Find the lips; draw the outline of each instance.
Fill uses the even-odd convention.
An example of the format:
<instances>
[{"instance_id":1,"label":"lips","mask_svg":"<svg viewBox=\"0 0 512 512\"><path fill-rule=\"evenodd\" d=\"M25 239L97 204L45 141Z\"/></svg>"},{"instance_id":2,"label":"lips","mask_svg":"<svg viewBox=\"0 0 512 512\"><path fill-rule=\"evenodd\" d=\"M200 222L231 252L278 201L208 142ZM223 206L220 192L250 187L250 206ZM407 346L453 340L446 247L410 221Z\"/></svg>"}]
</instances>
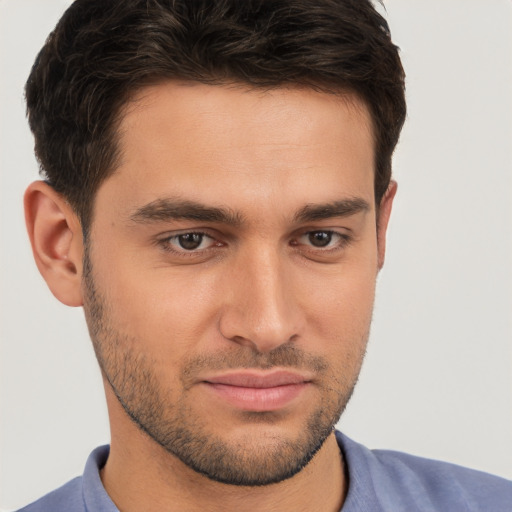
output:
<instances>
[{"instance_id":1,"label":"lips","mask_svg":"<svg viewBox=\"0 0 512 512\"><path fill-rule=\"evenodd\" d=\"M218 398L236 408L248 411L274 411L285 408L301 395L311 384L311 377L288 371L258 372L244 371L209 377L202 382L207 389Z\"/></svg>"}]
</instances>

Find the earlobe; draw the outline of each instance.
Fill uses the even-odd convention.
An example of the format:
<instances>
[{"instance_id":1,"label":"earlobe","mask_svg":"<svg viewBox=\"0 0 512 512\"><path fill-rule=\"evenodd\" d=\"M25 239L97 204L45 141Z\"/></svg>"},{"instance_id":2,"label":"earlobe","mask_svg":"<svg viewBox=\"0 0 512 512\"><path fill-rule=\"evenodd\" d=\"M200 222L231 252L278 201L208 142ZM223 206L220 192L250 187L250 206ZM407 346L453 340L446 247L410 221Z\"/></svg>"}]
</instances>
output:
<instances>
[{"instance_id":1,"label":"earlobe","mask_svg":"<svg viewBox=\"0 0 512 512\"><path fill-rule=\"evenodd\" d=\"M27 188L24 199L25 215L26 224L36 264L51 291L58 300L69 306L79 306L83 305L81 289L83 247L81 226L78 217L63 197L47 184L41 181L36 181Z\"/></svg>"},{"instance_id":2,"label":"earlobe","mask_svg":"<svg viewBox=\"0 0 512 512\"><path fill-rule=\"evenodd\" d=\"M391 181L385 193L380 202L377 229L378 259L378 269L380 270L384 265L386 249L386 235L394 198L397 191L397 184L395 181Z\"/></svg>"}]
</instances>

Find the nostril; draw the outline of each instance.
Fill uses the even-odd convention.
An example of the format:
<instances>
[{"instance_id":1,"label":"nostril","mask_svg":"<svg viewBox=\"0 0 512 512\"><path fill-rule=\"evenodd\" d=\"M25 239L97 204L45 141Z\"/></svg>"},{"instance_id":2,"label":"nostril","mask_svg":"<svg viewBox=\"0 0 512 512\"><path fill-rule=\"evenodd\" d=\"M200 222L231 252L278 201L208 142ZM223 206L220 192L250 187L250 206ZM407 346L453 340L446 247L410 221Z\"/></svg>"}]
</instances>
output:
<instances>
[{"instance_id":1,"label":"nostril","mask_svg":"<svg viewBox=\"0 0 512 512\"><path fill-rule=\"evenodd\" d=\"M248 347L254 350L257 350L257 345L250 340L250 339L240 336L237 335L229 339L232 341L237 344L241 346Z\"/></svg>"}]
</instances>

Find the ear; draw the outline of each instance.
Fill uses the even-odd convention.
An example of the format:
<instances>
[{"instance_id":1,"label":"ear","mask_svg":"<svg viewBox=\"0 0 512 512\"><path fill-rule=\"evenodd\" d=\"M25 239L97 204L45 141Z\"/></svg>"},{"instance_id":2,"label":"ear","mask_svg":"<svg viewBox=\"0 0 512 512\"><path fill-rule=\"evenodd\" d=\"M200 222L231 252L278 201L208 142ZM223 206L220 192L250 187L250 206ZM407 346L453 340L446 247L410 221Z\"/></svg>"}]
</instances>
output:
<instances>
[{"instance_id":1,"label":"ear","mask_svg":"<svg viewBox=\"0 0 512 512\"><path fill-rule=\"evenodd\" d=\"M36 181L27 188L24 198L25 216L26 224L36 264L51 291L58 300L68 306L83 306L81 287L83 246L81 225L77 216L65 199L46 183L41 181Z\"/></svg>"},{"instance_id":2,"label":"ear","mask_svg":"<svg viewBox=\"0 0 512 512\"><path fill-rule=\"evenodd\" d=\"M386 235L394 198L397 191L397 184L395 181L391 181L380 203L377 224L377 235L378 257L378 268L379 270L384 266L386 247Z\"/></svg>"}]
</instances>

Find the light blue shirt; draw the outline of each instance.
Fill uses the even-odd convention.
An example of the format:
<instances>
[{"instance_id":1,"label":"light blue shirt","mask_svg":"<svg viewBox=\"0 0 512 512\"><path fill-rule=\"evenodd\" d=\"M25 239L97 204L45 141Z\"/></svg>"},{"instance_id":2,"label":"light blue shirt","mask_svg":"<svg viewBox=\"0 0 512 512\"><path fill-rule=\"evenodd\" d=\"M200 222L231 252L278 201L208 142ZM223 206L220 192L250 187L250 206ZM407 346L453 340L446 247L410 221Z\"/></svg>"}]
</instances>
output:
<instances>
[{"instance_id":1,"label":"light blue shirt","mask_svg":"<svg viewBox=\"0 0 512 512\"><path fill-rule=\"evenodd\" d=\"M349 485L347 497L341 512L512 512L512 482L492 475L454 465L413 456L404 453L382 450L369 450L336 431L336 436L344 457L349 477ZM110 447L102 446L93 451L87 461L83 476L76 478L18 512L119 512L102 485L99 472L107 460Z\"/></svg>"}]
</instances>

